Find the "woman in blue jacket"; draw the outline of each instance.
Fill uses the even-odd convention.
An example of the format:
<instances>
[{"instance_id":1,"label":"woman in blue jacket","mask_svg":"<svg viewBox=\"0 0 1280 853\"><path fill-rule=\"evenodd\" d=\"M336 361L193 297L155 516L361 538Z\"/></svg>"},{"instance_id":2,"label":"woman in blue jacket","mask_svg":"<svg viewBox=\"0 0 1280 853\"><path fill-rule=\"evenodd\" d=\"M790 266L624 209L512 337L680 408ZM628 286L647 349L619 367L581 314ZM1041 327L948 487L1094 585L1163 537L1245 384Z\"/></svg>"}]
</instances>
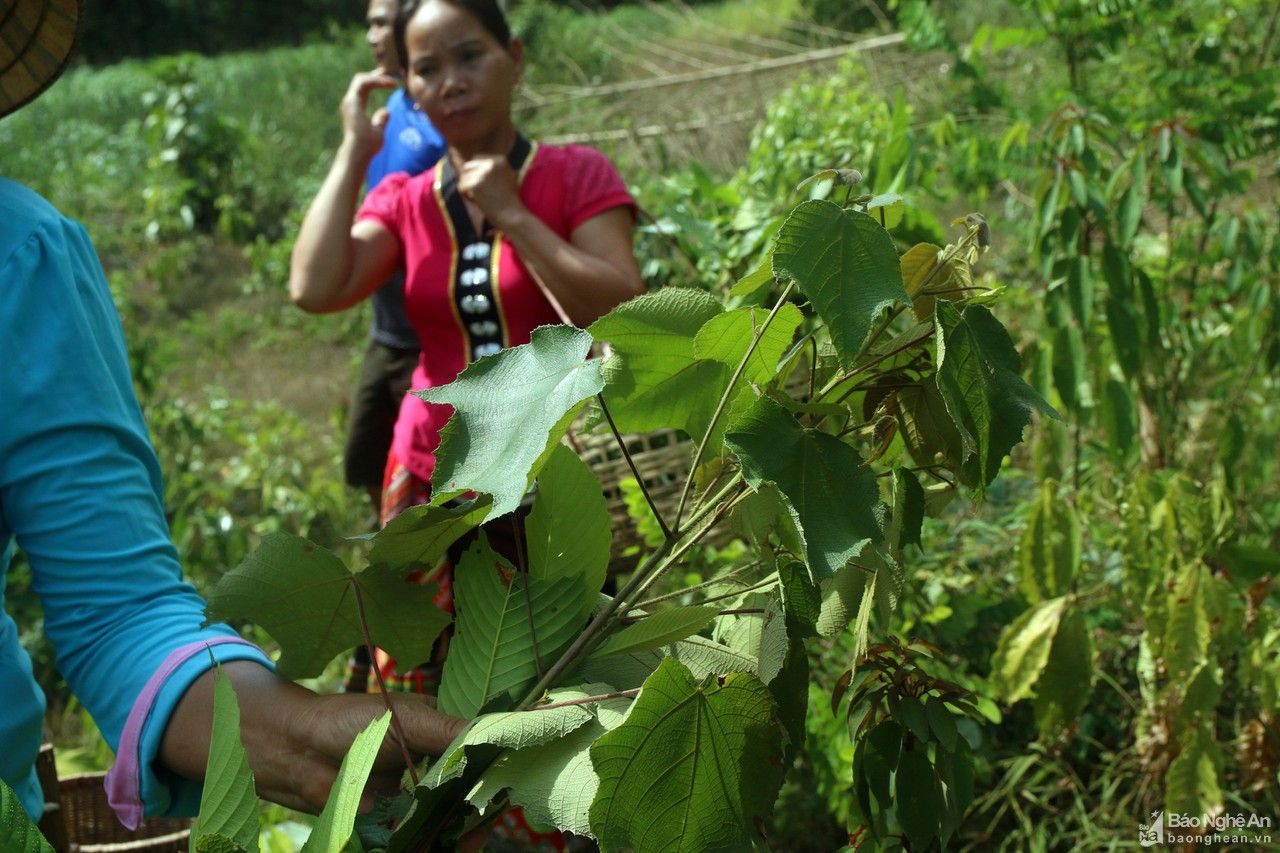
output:
<instances>
[{"instance_id":1,"label":"woman in blue jacket","mask_svg":"<svg viewBox=\"0 0 1280 853\"><path fill-rule=\"evenodd\" d=\"M160 472L132 387L121 327L98 259L86 232L30 190L0 177L0 698L0 779L15 791L31 818L38 818L44 802L33 770L41 739L44 702L13 620L2 610L4 582L15 544L26 553L59 669L118 757L106 783L110 799L123 823L133 827L146 815L192 814L198 807L212 716L213 659L236 687L242 714L242 736L261 796L289 806L318 812L353 736L383 712L380 696L320 696L275 676L264 653L221 624L202 628L204 603L183 578L164 518ZM0 17L0 117L31 101L61 73L75 43L81 0L16 0L16 7ZM421 696L392 696L413 753L439 753L464 723L438 713ZM388 741L374 785L395 789L402 767L398 750Z\"/></svg>"}]
</instances>

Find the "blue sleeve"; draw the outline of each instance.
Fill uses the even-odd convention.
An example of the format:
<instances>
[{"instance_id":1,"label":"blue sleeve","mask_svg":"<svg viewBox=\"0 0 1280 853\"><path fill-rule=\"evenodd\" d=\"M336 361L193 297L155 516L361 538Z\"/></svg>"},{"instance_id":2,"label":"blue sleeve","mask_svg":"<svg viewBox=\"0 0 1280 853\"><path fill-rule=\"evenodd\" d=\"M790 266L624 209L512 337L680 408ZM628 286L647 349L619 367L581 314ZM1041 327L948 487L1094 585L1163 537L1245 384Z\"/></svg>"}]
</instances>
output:
<instances>
[{"instance_id":1,"label":"blue sleeve","mask_svg":"<svg viewBox=\"0 0 1280 853\"><path fill-rule=\"evenodd\" d=\"M424 113L416 108L404 89L396 89L388 99L386 106L389 114L382 147L369 163L366 173L366 189L373 190L387 175L397 172L406 172L410 175L416 175L434 166L446 152L446 142Z\"/></svg>"},{"instance_id":2,"label":"blue sleeve","mask_svg":"<svg viewBox=\"0 0 1280 853\"><path fill-rule=\"evenodd\" d=\"M28 558L45 614L45 630L55 649L58 668L114 750L137 696L171 651L202 638L235 635L226 625L202 629L204 602L184 580L164 517L160 471L132 387L120 323L95 251L81 226L57 215L38 214L29 234L0 264L0 466L0 513ZM150 811L165 811L171 803L190 804L199 785L154 777L152 765L166 723L183 690L211 663L207 655L180 670L163 688L142 735L143 789ZM223 659L248 656L270 665L259 651L228 646Z\"/></svg>"}]
</instances>

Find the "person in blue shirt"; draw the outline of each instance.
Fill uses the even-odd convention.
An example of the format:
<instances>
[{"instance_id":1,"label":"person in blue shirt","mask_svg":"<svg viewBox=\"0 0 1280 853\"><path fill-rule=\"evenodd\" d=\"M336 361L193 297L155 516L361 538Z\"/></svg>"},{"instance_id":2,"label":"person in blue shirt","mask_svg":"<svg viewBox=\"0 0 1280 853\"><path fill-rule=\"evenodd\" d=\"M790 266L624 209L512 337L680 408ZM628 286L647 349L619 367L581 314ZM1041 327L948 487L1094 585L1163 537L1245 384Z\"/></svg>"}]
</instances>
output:
<instances>
[{"instance_id":1,"label":"person in blue shirt","mask_svg":"<svg viewBox=\"0 0 1280 853\"><path fill-rule=\"evenodd\" d=\"M412 373L419 359L420 343L404 309L404 271L399 269L371 298L373 313L371 333L348 413L344 473L348 485L368 492L376 514L380 507L385 465L401 400L410 387ZM385 123L382 147L367 165L365 180L366 190L373 190L389 173L406 172L413 176L435 165L445 152L445 140L400 85L390 95L378 120ZM395 19L399 11L399 0L369 0L366 13L367 40L379 73L398 81L403 75L394 34Z\"/></svg>"},{"instance_id":2,"label":"person in blue shirt","mask_svg":"<svg viewBox=\"0 0 1280 853\"><path fill-rule=\"evenodd\" d=\"M16 546L24 550L58 668L117 756L107 782L109 798L125 826L135 827L144 815L188 815L196 812L210 743L214 659L235 687L241 708L242 738L261 796L295 808L319 812L353 737L384 710L381 696L321 696L276 676L267 657L225 625L202 627L205 604L183 578L164 514L160 471L132 385L121 326L98 257L86 232L34 192L0 176L0 781L15 791L27 814L38 820L44 804L34 767L41 740L44 702L14 620L3 608L4 582ZM0 69L0 118L33 99L61 73L74 46L82 0L21 0L22 14L0 15L0 43L20 54ZM396 694L392 700L413 754L439 753L465 724L434 710L423 697ZM372 788L395 791L403 768L398 747L387 738Z\"/></svg>"}]
</instances>

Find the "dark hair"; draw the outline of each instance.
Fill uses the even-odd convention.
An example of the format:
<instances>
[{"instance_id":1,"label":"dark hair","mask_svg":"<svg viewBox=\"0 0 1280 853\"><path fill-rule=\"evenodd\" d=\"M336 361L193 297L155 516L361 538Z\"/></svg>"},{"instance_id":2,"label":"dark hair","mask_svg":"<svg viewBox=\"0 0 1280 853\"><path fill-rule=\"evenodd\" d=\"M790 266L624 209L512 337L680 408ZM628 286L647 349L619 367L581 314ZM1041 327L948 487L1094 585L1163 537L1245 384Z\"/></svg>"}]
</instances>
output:
<instances>
[{"instance_id":1,"label":"dark hair","mask_svg":"<svg viewBox=\"0 0 1280 853\"><path fill-rule=\"evenodd\" d=\"M503 9L497 0L438 0L468 12L488 31L503 48L509 48L511 41L511 32ZM408 72L409 64L406 35L407 27L410 21L423 4L420 0L402 0L396 17L394 29L396 49L399 54L402 68Z\"/></svg>"}]
</instances>

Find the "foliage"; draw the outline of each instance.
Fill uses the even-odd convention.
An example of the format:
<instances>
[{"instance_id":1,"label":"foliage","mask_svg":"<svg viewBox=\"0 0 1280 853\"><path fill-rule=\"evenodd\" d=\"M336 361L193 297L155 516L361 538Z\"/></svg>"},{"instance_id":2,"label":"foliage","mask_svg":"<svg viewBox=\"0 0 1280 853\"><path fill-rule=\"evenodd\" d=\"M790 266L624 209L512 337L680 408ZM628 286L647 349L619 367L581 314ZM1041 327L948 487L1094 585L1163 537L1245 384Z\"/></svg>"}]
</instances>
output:
<instances>
[{"instance_id":1,"label":"foliage","mask_svg":"<svg viewBox=\"0 0 1280 853\"><path fill-rule=\"evenodd\" d=\"M514 508L535 477L534 515L553 505L574 516L575 491L597 489L569 472L557 443L586 396L596 393L606 413L677 364L696 368L663 391L663 407L647 406L647 425L687 428L698 441L677 510L656 516L663 538L618 593L596 604L602 575L555 548L536 573L497 556L481 536L457 565L455 630L440 686L440 708L459 715L511 711L518 715L634 695L622 724L577 735L581 720L555 737L503 742L512 762L532 775L519 786L541 811L608 846L641 849L738 849L757 840L781 785L781 753L798 747L804 712L802 636L852 629L864 648L873 606L888 620L900 595L901 543L915 540L925 504L914 472L927 472L949 491L958 479L987 487L1027 421L1026 406L1054 414L1023 381L1007 333L986 307L964 304L973 292L990 302L993 293L963 287L936 304L937 322L920 324L903 283L903 260L864 196L844 208L826 201L803 202L783 225L771 262L781 290L769 314L746 312L750 331L732 333L720 301L701 291L666 291L624 304L586 331L540 328L529 343L475 362L452 384L423 395L456 407L439 449L441 492L434 507L464 491L496 496L488 517ZM282 645L282 667L305 658L314 662L358 641L349 616L333 619L334 605L282 599L278 592L300 588L288 565L307 575L308 596L321 595L316 572L334 579L329 598L363 590L375 569L395 574L420 564L412 548L380 546L380 539L418 537L435 549L461 531L455 521L485 515L464 502L454 514L434 512L369 537L378 565L356 573L301 540L272 539L214 588L210 615L254 617ZM975 714L959 692L941 681L909 682L865 698L872 707L883 699L923 740L892 751L898 783L891 793L876 781L877 801L896 811L914 845L954 834L969 800L970 762L944 701ZM784 555L792 589L813 588L814 598L771 590L743 593L729 610L703 605L643 607L641 595L736 505L768 488L777 488L770 525L792 533L756 539L762 556ZM470 728L415 789L415 808L390 840L391 849L442 847L462 833L458 799L492 813L486 803L505 787L488 776L500 756ZM897 395L926 388L955 397L937 416L972 439L985 473L975 479L963 454L938 464L938 446L925 436L911 449L895 441ZM985 220L973 216L955 246L940 250L965 282L987 236ZM586 752L598 781L584 825L577 792ZM593 339L618 344L605 366L581 361ZM809 375L815 396L787 394L783 380L795 369ZM889 837L890 827L864 797L860 817L878 837ZM360 627L376 642L398 630L361 612ZM886 504L876 469L892 475L903 497ZM791 293L802 294L814 316L803 336ZM587 698L546 703L552 688L577 690ZM917 300L953 283L944 278L916 285ZM557 756L545 768L520 754L531 747ZM430 638L423 636L414 653L392 652L402 659L425 659ZM997 390L975 398L964 389L988 387L994 362ZM650 814L679 808L676 822L653 822ZM297 633L299 607L320 619ZM924 751L936 739L946 756ZM863 659L880 664L880 645ZM776 321L786 336L769 338ZM841 293L849 280L860 296ZM987 440L998 421L1001 439Z\"/></svg>"}]
</instances>

